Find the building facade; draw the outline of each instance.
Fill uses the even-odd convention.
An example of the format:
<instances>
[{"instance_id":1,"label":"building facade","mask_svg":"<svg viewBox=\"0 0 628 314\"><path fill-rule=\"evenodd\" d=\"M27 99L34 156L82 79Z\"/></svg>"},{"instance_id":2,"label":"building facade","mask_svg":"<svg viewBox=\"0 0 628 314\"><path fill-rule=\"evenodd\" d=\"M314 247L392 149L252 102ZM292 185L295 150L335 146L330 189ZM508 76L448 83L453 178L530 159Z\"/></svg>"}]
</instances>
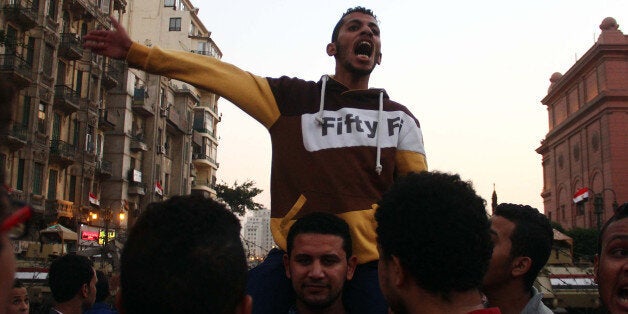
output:
<instances>
[{"instance_id":1,"label":"building facade","mask_svg":"<svg viewBox=\"0 0 628 314\"><path fill-rule=\"evenodd\" d=\"M252 259L261 260L275 245L270 229L270 210L264 209L251 211L252 215L248 217L243 229L244 246L247 250L247 254L251 260Z\"/></svg>"},{"instance_id":2,"label":"building facade","mask_svg":"<svg viewBox=\"0 0 628 314\"><path fill-rule=\"evenodd\" d=\"M628 145L628 37L621 32L614 18L605 18L600 25L601 33L593 46L563 75L559 73L553 73L547 96L541 101L548 109L549 131L536 152L542 155L543 177L543 189L541 195L543 199L545 213L551 220L559 223L566 228L595 228L612 216L614 204L628 201ZM583 188L588 188L591 194L588 201L583 204L574 204L573 199L574 194Z\"/></svg>"},{"instance_id":3,"label":"building facade","mask_svg":"<svg viewBox=\"0 0 628 314\"><path fill-rule=\"evenodd\" d=\"M162 200L171 195L197 193L214 196L213 184L218 166L216 159L217 145L216 126L220 120L217 109L217 96L177 81L128 68L125 62L104 58L81 48L81 36L93 29L107 29L111 27L108 16L112 15L122 22L134 40L167 48L206 54L219 58L222 54L197 16L198 10L187 0L128 1L124 0L0 0L0 74L14 82L19 91L13 105L13 115L8 133L0 135L0 168L6 170L8 187L13 197L31 203L36 211L37 228L58 222L78 231L80 223L115 228L126 228L149 202ZM118 217L118 212L127 213L122 221Z\"/></svg>"}]
</instances>

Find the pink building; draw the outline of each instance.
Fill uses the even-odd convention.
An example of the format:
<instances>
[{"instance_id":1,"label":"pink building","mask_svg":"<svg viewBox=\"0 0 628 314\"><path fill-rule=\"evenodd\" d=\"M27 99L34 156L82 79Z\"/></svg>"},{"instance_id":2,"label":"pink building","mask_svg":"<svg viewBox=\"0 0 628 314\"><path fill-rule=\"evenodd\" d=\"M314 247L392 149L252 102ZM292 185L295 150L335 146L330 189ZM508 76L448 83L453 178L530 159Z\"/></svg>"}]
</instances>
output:
<instances>
[{"instance_id":1,"label":"pink building","mask_svg":"<svg viewBox=\"0 0 628 314\"><path fill-rule=\"evenodd\" d=\"M542 104L548 107L549 131L536 152L542 155L544 185L541 195L543 197L545 214L553 221L557 222L568 229L576 227L595 228L599 218L602 223L613 215L613 202L621 204L628 201L628 37L621 32L615 19L609 17L603 20L600 26L602 31L597 41L565 74L555 73L550 77L551 84ZM574 193L583 188L590 188L590 197L581 207L573 202ZM596 196L598 201L597 212L595 204Z\"/></svg>"}]
</instances>

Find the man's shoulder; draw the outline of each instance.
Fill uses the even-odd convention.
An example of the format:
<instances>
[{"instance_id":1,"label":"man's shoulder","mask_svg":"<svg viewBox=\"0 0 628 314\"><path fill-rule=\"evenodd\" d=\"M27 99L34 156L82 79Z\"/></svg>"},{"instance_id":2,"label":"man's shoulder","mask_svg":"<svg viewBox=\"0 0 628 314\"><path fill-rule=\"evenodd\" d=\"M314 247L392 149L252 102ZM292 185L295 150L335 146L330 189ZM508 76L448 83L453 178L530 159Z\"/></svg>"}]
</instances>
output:
<instances>
[{"instance_id":1,"label":"man's shoulder","mask_svg":"<svg viewBox=\"0 0 628 314\"><path fill-rule=\"evenodd\" d=\"M492 308L487 308L475 310L468 313L469 314L501 314L501 311L496 307L490 307Z\"/></svg>"}]
</instances>

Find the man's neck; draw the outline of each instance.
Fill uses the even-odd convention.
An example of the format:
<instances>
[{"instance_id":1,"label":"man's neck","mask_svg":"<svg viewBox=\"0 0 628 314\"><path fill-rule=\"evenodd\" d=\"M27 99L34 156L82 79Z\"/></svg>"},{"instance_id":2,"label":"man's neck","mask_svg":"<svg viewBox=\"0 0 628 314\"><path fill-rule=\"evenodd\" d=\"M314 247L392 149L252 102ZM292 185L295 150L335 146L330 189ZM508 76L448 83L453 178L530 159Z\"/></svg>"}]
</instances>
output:
<instances>
[{"instance_id":1,"label":"man's neck","mask_svg":"<svg viewBox=\"0 0 628 314\"><path fill-rule=\"evenodd\" d=\"M55 304L52 308L61 313L66 314L81 314L82 312L82 308L79 303L78 305L71 301Z\"/></svg>"},{"instance_id":2,"label":"man's neck","mask_svg":"<svg viewBox=\"0 0 628 314\"><path fill-rule=\"evenodd\" d=\"M406 305L407 313L416 314L441 313L464 314L484 308L482 301L482 297L479 291L474 289L464 292L452 293L448 302L446 301L440 296L428 293L422 293L417 296L405 299L409 301Z\"/></svg>"},{"instance_id":3,"label":"man's neck","mask_svg":"<svg viewBox=\"0 0 628 314\"><path fill-rule=\"evenodd\" d=\"M531 298L531 292L524 287L523 283L516 281L498 287L488 288L484 291L490 305L491 306L499 308L502 314L520 313L525 307Z\"/></svg>"},{"instance_id":4,"label":"man's neck","mask_svg":"<svg viewBox=\"0 0 628 314\"><path fill-rule=\"evenodd\" d=\"M354 73L344 71L340 71L336 70L336 72L333 77L335 80L344 85L350 90L363 90L368 89L369 85L369 81L370 75L357 75Z\"/></svg>"},{"instance_id":5,"label":"man's neck","mask_svg":"<svg viewBox=\"0 0 628 314\"><path fill-rule=\"evenodd\" d=\"M298 314L345 314L346 312L344 307L341 301L341 297L338 300L328 307L323 309L314 309L310 308L301 302L297 301L297 305L296 306Z\"/></svg>"}]
</instances>

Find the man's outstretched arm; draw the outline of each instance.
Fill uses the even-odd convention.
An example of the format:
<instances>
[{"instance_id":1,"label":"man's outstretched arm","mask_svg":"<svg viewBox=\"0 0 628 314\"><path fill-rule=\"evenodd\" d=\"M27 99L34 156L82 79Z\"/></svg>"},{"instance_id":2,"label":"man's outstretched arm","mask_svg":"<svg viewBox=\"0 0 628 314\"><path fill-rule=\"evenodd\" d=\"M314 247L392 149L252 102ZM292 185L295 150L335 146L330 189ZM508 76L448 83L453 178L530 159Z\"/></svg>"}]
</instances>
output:
<instances>
[{"instance_id":1,"label":"man's outstretched arm","mask_svg":"<svg viewBox=\"0 0 628 314\"><path fill-rule=\"evenodd\" d=\"M132 44L132 41L125 29L115 18L110 16L110 18L112 25L115 30L93 30L87 33L83 38L84 42L82 47L89 49L98 54L115 59L125 59Z\"/></svg>"}]
</instances>

